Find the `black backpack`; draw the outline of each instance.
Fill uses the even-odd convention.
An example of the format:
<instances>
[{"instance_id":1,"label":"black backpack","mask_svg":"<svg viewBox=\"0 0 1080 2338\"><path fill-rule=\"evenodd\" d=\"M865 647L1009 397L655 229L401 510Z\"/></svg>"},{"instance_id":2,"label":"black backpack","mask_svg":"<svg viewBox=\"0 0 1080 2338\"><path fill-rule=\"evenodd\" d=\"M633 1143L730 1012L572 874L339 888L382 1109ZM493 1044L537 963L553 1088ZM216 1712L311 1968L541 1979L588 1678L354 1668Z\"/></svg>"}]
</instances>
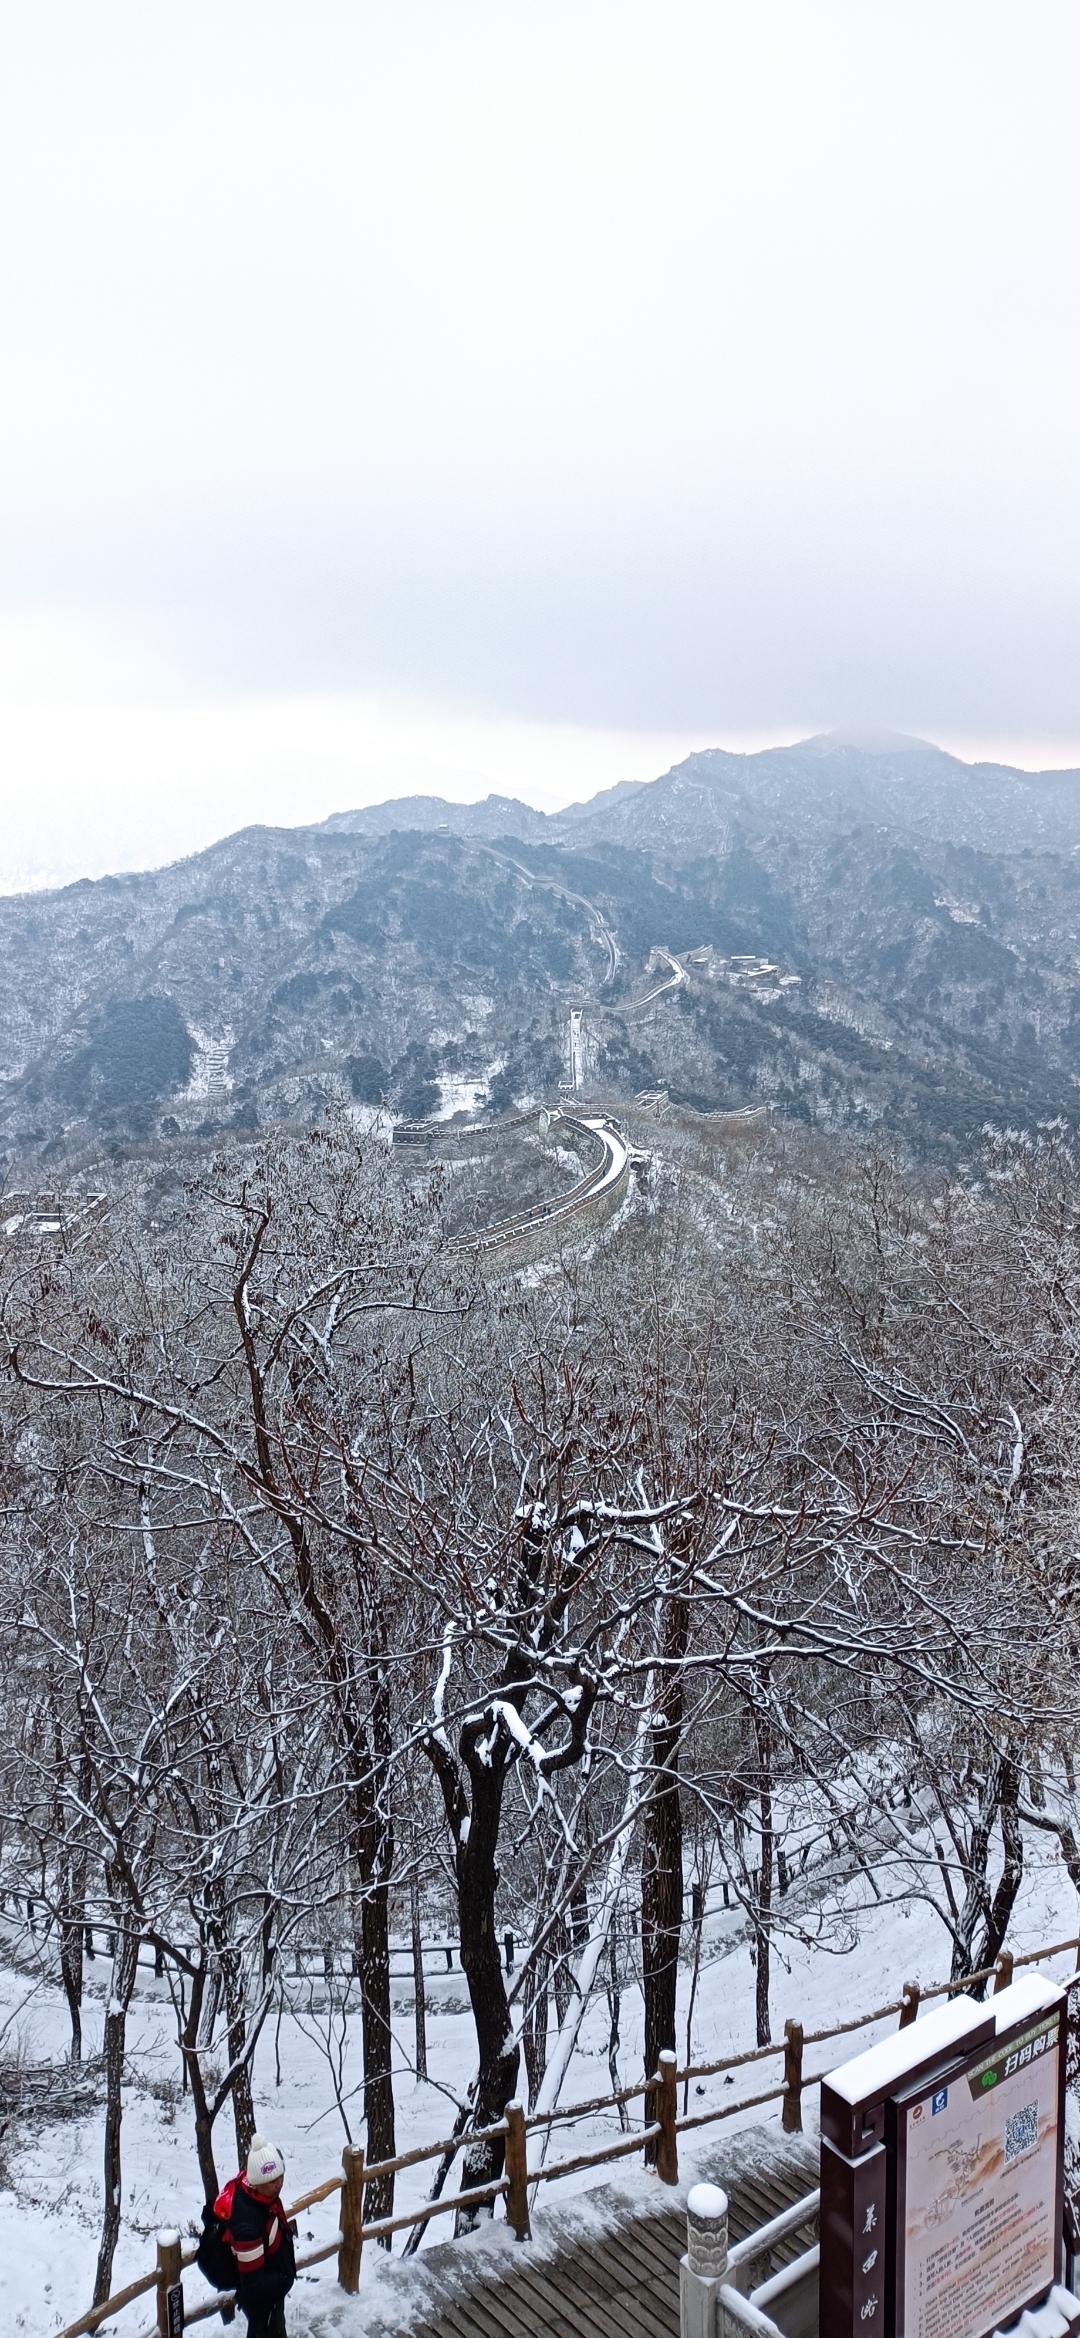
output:
<instances>
[{"instance_id":1,"label":"black backpack","mask_svg":"<svg viewBox=\"0 0 1080 2338\"><path fill-rule=\"evenodd\" d=\"M196 2254L195 2262L211 2286L220 2290L233 2290L236 2285L237 2272L235 2258L225 2238L227 2226L215 2213L212 2205L206 2204L202 2212L203 2229Z\"/></svg>"}]
</instances>

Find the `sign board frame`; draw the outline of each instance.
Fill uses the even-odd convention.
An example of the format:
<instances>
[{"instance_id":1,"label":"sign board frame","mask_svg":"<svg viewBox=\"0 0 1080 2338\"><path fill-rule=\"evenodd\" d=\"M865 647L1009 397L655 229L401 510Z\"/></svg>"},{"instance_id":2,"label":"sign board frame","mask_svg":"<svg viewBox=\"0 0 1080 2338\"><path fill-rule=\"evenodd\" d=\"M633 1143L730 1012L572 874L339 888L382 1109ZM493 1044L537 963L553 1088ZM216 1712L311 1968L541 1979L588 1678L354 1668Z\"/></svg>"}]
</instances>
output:
<instances>
[{"instance_id":1,"label":"sign board frame","mask_svg":"<svg viewBox=\"0 0 1080 2338\"><path fill-rule=\"evenodd\" d=\"M1061 2279L1064 2199L1065 1992L1033 1974L981 2005L961 1994L833 2072L822 2083L820 2338L984 2338L1042 2301ZM980 2119L975 2106L1034 2062L1040 2070L1032 2084L1036 2105L1016 2099L1023 2118L1013 2151L997 2116ZM1028 2275L1026 2295L1012 2295L1007 2277L1009 2255ZM933 2295L908 2324L922 2280L930 2266ZM947 2116L930 2153L934 2101ZM1048 2073L1056 2053L1056 2074L1048 2089ZM1013 2051L1019 2056L1014 2072L1006 2067ZM909 2265L909 2209L914 2212ZM1050 2228L1045 2209L1052 2194Z\"/></svg>"},{"instance_id":2,"label":"sign board frame","mask_svg":"<svg viewBox=\"0 0 1080 2338\"><path fill-rule=\"evenodd\" d=\"M1031 2286L1012 2290L981 2317L960 2322L953 2307L942 2329L952 2338L992 2338L992 2333L1043 2301L1050 2287L1060 2278L1064 2216L1065 1999L1000 2030L990 2046L979 2046L935 2080L924 2077L898 2092L887 2107L886 2122L892 2192L890 2278L893 2299L891 2327L895 2338L927 2338L912 2316L911 2290L916 2266L908 2198L908 2160L916 2132L922 2149L934 2132L933 2123L939 2109L944 2117L943 2144L933 2156L944 2157L944 2138L956 2122L949 2104L977 2112L976 2081L988 2077L998 2110L998 2078L1012 2090L1031 2065L1032 2046L1042 2067L1044 2097L1051 2060L1056 2056L1056 2072L1052 2080L1053 2124L1039 2141L1040 2114L1036 2105L1036 2132L1029 2150L1041 2165L1052 2161L1052 2197L1049 2233L1043 2217L1043 2265ZM977 2117L968 2116L969 2150L958 2138L947 2147L954 2156L971 2159L979 2145ZM984 2230L997 2222L992 2209L982 2215ZM989 2156L985 2124L980 2159ZM1014 2053L1018 2064L1005 2078L1005 2068ZM935 2204L945 2230L945 2202ZM1027 2111L1017 2088L1015 2110ZM1020 2151L1016 2159L1023 2164L1030 2154ZM1009 2178L998 2176L998 2189Z\"/></svg>"}]
</instances>

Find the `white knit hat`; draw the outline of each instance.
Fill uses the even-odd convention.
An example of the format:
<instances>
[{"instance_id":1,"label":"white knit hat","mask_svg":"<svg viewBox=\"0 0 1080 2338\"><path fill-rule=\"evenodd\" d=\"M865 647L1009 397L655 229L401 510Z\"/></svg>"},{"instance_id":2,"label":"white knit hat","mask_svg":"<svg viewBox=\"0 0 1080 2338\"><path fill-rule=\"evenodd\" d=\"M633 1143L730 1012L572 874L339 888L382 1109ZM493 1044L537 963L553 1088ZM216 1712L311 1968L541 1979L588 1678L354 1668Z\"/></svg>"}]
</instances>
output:
<instances>
[{"instance_id":1,"label":"white knit hat","mask_svg":"<svg viewBox=\"0 0 1080 2338\"><path fill-rule=\"evenodd\" d=\"M285 2164L283 2156L278 2147L261 2136L256 2135L251 2144L246 2169L246 2177L249 2185L264 2186L285 2175Z\"/></svg>"}]
</instances>

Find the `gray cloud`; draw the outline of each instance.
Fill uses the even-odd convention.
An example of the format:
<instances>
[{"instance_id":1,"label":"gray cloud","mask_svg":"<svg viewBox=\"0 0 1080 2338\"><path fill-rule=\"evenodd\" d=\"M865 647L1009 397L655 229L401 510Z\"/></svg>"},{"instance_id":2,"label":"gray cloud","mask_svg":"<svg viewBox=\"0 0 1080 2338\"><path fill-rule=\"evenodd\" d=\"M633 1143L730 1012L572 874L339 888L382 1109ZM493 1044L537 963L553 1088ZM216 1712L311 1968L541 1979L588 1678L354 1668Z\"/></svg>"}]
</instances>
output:
<instances>
[{"instance_id":1,"label":"gray cloud","mask_svg":"<svg viewBox=\"0 0 1080 2338\"><path fill-rule=\"evenodd\" d=\"M633 726L882 722L920 730L1080 731L1076 249L1080 210L1074 117L1080 22L1072 6L912 0L900 10L822 0L679 0L663 11L628 0L459 5L189 0L182 12L57 0L49 10L8 12L0 80L0 312L5 340L0 598L126 617L199 690L389 689L526 715Z\"/></svg>"}]
</instances>

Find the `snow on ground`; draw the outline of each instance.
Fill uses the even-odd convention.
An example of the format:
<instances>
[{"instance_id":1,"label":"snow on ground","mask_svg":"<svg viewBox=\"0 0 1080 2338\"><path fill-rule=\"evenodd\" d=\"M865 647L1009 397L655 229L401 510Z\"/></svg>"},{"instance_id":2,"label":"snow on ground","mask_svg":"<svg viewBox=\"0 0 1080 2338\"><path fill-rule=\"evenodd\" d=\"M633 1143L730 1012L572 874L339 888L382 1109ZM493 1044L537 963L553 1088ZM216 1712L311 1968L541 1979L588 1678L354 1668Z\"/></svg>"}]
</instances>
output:
<instances>
[{"instance_id":1,"label":"snow on ground","mask_svg":"<svg viewBox=\"0 0 1080 2338\"><path fill-rule=\"evenodd\" d=\"M182 1103L187 1104L203 1101L214 1095L231 1090L234 1084L228 1068L228 1061L235 1034L231 1027L227 1027L216 1036L193 1027L192 1034L196 1048L195 1058L188 1084L182 1092Z\"/></svg>"},{"instance_id":2,"label":"snow on ground","mask_svg":"<svg viewBox=\"0 0 1080 2338\"><path fill-rule=\"evenodd\" d=\"M0 2192L0 2259L5 2267L5 2327L25 2338L45 2338L89 2306L100 2215L100 2114L69 2121L24 2120L17 2137L0 2139L10 2188ZM142 1969L129 2023L129 2070L123 2132L124 2222L114 2270L114 2288L152 2267L157 2227L197 2223L201 2203L188 2104L177 2095L178 2054L166 1985ZM950 1953L943 1925L930 1908L916 1901L866 1910L857 1943L843 1955L778 1939L774 1951L773 2036L792 2015L810 2032L827 2028L897 1997L905 1979L929 1985L947 1974ZM306 2010L266 2026L256 2062L256 2106L261 2125L286 2152L287 2194L303 2192L335 2170L345 2138L324 2053L317 2042L322 1984L301 1990ZM447 2134L472 2070L472 2032L462 1975L429 1975L428 2052L432 2083L419 2086L409 2074L413 2024L410 1997L401 1986L395 2025L403 2066L398 2085L399 2151ZM704 2062L754 2045L754 1976L739 1916L710 1915L693 2019L691 2057ZM68 2041L66 2010L59 1986L0 1962L0 2061L17 2048L28 2062L61 2061ZM1076 1897L1058 1862L1034 1843L1009 1940L1014 1953L1077 1933ZM301 2277L288 2307L291 2338L313 2338L332 2327L360 2331L365 2300L387 2275L380 2251L366 2250L360 2301L345 2301L336 2289L334 2260ZM577 2102L608 2091L608 2004L600 1992L589 2011L563 2096ZM690 2109L700 2111L779 2081L778 2062L691 2085ZM549 2158L568 2156L619 2132L612 2112L556 2131ZM621 2083L633 2083L641 2064L641 2001L628 1989L622 2004ZM545 2221L573 2194L616 2180L617 2170L601 2168L542 2188ZM107 1965L101 1957L88 1975L91 1996L84 2013L88 2056L99 2047ZM808 2077L869 2043L888 2022L830 2047L807 2048ZM329 2239L337 2226L333 2199L301 2218L301 2249ZM142 2299L116 2318L117 2338L139 2338L153 2320L153 2303ZM397 2213L424 2196L432 2170L423 2166L398 2177ZM696 2151L707 2154L724 2135L770 2114L750 2111L693 2138ZM350 2015L344 2093L359 2079L358 2019ZM233 2173L226 2114L217 2129L220 2173ZM690 1968L682 1976L678 2050L684 2060ZM449 2236L450 2219L439 2217L428 2227L433 2243ZM203 2291L194 2268L184 2278L190 2303ZM1059 1956L1050 1969L1060 1979L1074 1968L1070 1956ZM348 2107L356 2141L363 2133L355 2096ZM646 2186L653 2178L625 2171L617 2181Z\"/></svg>"},{"instance_id":3,"label":"snow on ground","mask_svg":"<svg viewBox=\"0 0 1080 2338\"><path fill-rule=\"evenodd\" d=\"M476 1113L482 1110L488 1099L490 1082L502 1065L492 1066L480 1080L469 1080L446 1076L438 1080L440 1095L439 1107L433 1118L435 1122L448 1120L459 1112Z\"/></svg>"}]
</instances>

